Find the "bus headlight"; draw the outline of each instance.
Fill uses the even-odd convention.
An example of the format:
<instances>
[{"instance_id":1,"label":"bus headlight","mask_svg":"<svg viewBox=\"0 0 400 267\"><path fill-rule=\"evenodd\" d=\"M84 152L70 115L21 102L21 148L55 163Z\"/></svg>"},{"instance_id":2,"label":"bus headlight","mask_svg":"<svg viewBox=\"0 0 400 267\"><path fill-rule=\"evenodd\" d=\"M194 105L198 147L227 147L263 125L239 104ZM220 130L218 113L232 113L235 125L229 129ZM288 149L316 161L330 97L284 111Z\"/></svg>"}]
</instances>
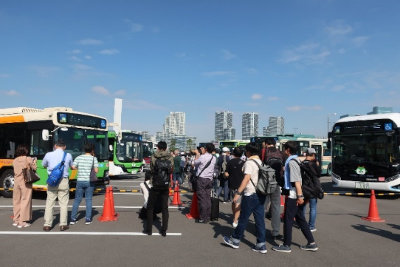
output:
<instances>
[{"instance_id":1,"label":"bus headlight","mask_svg":"<svg viewBox=\"0 0 400 267\"><path fill-rule=\"evenodd\" d=\"M390 182L400 178L400 174L397 174L391 177L386 178L386 182Z\"/></svg>"}]
</instances>

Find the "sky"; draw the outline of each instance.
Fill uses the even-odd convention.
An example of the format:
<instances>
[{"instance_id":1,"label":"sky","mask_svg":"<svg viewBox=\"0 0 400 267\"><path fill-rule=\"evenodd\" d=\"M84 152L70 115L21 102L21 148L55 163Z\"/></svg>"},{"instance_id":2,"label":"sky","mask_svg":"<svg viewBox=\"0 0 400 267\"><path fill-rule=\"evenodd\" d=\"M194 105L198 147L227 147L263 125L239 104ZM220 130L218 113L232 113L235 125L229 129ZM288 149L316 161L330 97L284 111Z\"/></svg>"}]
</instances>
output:
<instances>
[{"instance_id":1,"label":"sky","mask_svg":"<svg viewBox=\"0 0 400 267\"><path fill-rule=\"evenodd\" d=\"M241 139L241 117L244 112L259 112L260 136L263 126L267 126L269 116L283 116L285 120L285 132L311 134L322 137L327 135L328 121L333 122L342 114L366 114L375 106L393 107L394 112L400 112L400 2L389 0L378 1L362 0L299 0L269 1L207 0L85 1L81 0L55 1L1 0L0 8L0 108L21 107L43 108L57 106L66 106L78 111L104 116L112 123L114 98L123 98L122 129L148 131L152 134L160 130L170 111L186 112L186 135L197 136L197 141L204 142L214 139L215 111L232 111L237 138Z\"/></svg>"}]
</instances>

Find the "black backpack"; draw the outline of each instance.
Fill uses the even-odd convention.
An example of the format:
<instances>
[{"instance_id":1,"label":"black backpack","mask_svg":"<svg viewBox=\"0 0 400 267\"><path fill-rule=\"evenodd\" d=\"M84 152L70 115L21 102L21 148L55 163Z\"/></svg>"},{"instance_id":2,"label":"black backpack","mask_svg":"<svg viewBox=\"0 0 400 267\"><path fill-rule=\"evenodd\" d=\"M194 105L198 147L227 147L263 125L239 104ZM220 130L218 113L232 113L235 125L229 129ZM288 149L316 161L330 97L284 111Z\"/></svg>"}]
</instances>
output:
<instances>
[{"instance_id":1,"label":"black backpack","mask_svg":"<svg viewBox=\"0 0 400 267\"><path fill-rule=\"evenodd\" d=\"M275 174L276 180L279 186L283 187L284 185L284 178L282 174L282 169L284 165L283 162L283 157L280 151L278 150L272 151L268 151L267 149L265 158L264 163L269 166L275 170Z\"/></svg>"},{"instance_id":2,"label":"black backpack","mask_svg":"<svg viewBox=\"0 0 400 267\"><path fill-rule=\"evenodd\" d=\"M157 188L158 187L162 187L164 188L169 186L171 170L172 170L171 165L171 161L168 159L164 159L158 158L155 160L154 169L152 183L153 187Z\"/></svg>"},{"instance_id":3,"label":"black backpack","mask_svg":"<svg viewBox=\"0 0 400 267\"><path fill-rule=\"evenodd\" d=\"M324 191L319 181L319 177L318 174L310 164L310 162L306 160L300 163L296 161L299 165L301 170L302 184L302 189L305 200L306 199L316 198L323 199L324 195Z\"/></svg>"}]
</instances>

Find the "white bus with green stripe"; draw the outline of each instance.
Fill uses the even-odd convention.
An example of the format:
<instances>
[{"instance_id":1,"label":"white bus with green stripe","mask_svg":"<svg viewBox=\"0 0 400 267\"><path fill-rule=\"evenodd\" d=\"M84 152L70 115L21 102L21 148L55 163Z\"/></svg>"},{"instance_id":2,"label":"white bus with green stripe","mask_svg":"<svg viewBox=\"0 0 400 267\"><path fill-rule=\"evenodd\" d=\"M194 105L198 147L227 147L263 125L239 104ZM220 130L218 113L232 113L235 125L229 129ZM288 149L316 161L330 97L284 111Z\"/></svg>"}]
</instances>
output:
<instances>
[{"instance_id":1,"label":"white bus with green stripe","mask_svg":"<svg viewBox=\"0 0 400 267\"><path fill-rule=\"evenodd\" d=\"M42 160L47 152L52 151L56 141L62 139L66 145L66 151L72 155L73 159L83 153L83 145L88 142L95 144L95 154L99 162L99 171L97 174L100 183L108 179L102 179L107 176L108 170L108 142L107 133L108 129L107 120L101 116L75 111L71 108L65 107L54 107L41 109L21 107L14 108L0 109L0 193L6 197L11 197L14 183L14 176L12 164L15 154L16 147L21 144L27 145L29 149L29 156L33 157L37 157L37 172L40 176L40 180L32 185L34 190L47 190L47 171L42 165ZM70 177L72 188L76 179L76 171L71 171Z\"/></svg>"}]
</instances>

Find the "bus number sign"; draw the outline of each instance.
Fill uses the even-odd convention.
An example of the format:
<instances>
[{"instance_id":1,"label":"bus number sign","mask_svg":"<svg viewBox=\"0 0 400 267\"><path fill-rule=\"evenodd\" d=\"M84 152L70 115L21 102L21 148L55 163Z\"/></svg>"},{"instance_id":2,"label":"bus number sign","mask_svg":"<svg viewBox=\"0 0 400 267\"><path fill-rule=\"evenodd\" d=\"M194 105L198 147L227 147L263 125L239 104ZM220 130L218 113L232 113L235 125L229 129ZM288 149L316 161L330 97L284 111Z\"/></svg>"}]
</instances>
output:
<instances>
[{"instance_id":1,"label":"bus number sign","mask_svg":"<svg viewBox=\"0 0 400 267\"><path fill-rule=\"evenodd\" d=\"M369 183L361 182L355 182L355 188L358 189L367 189L368 191L369 187Z\"/></svg>"}]
</instances>

